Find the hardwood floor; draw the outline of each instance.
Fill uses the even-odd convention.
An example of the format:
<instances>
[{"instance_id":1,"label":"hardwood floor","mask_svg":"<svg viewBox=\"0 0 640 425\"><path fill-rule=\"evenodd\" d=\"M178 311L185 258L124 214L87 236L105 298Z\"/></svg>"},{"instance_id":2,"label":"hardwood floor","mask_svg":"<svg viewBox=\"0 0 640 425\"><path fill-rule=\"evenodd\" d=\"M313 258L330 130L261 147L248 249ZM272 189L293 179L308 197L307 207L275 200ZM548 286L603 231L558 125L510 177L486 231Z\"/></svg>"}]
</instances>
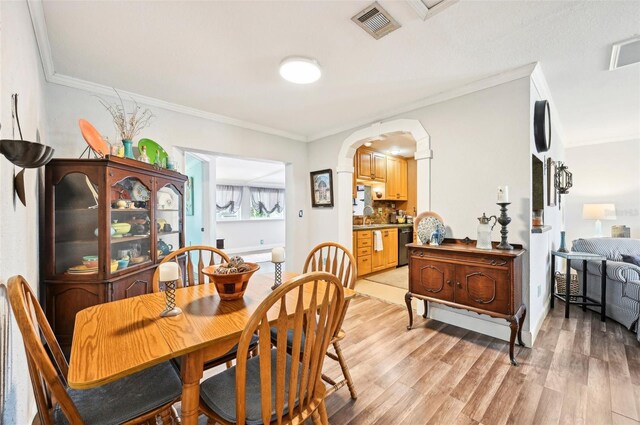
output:
<instances>
[{"instance_id":1,"label":"hardwood floor","mask_svg":"<svg viewBox=\"0 0 640 425\"><path fill-rule=\"evenodd\" d=\"M599 315L572 307L570 319L563 319L564 308L554 309L545 320L534 348L517 348L518 367L510 366L506 342L418 316L411 331L406 330L407 314L404 308L367 297L360 297L352 301L344 325L347 335L342 344L359 396L355 402L351 400L346 386L326 399L330 424L486 424L537 424L640 424L640 345L633 334L614 321L600 322ZM330 376L338 373L337 363L327 360L324 367Z\"/></svg>"}]
</instances>

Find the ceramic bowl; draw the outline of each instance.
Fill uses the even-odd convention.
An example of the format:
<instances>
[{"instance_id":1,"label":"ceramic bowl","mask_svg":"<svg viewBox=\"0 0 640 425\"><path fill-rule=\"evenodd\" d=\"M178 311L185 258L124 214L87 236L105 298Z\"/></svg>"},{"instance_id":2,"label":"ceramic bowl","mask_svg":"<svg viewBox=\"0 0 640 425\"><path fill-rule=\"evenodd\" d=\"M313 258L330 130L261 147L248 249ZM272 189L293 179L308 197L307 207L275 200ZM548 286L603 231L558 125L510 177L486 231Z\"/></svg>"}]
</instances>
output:
<instances>
[{"instance_id":1,"label":"ceramic bowl","mask_svg":"<svg viewBox=\"0 0 640 425\"><path fill-rule=\"evenodd\" d=\"M118 269L123 269L127 267L129 263L130 260L128 259L122 259L117 261L118 267Z\"/></svg>"},{"instance_id":2,"label":"ceramic bowl","mask_svg":"<svg viewBox=\"0 0 640 425\"><path fill-rule=\"evenodd\" d=\"M112 260L110 267L110 268L111 273L114 273L118 268L119 264L117 260Z\"/></svg>"},{"instance_id":3,"label":"ceramic bowl","mask_svg":"<svg viewBox=\"0 0 640 425\"><path fill-rule=\"evenodd\" d=\"M83 264L88 268L97 268L98 266L98 260L97 258L94 260L83 260Z\"/></svg>"},{"instance_id":4,"label":"ceramic bowl","mask_svg":"<svg viewBox=\"0 0 640 425\"><path fill-rule=\"evenodd\" d=\"M210 269L207 266L202 272L209 276L215 285L215 287L221 300L234 300L242 298L245 292L250 279L255 272L261 268L257 263L244 263L251 266L251 270L242 273L222 274L214 274L215 266ZM209 273L205 270L209 269Z\"/></svg>"},{"instance_id":5,"label":"ceramic bowl","mask_svg":"<svg viewBox=\"0 0 640 425\"><path fill-rule=\"evenodd\" d=\"M128 234L131 228L131 224L129 223L115 223L111 225L114 230L115 228L116 234L121 235Z\"/></svg>"}]
</instances>

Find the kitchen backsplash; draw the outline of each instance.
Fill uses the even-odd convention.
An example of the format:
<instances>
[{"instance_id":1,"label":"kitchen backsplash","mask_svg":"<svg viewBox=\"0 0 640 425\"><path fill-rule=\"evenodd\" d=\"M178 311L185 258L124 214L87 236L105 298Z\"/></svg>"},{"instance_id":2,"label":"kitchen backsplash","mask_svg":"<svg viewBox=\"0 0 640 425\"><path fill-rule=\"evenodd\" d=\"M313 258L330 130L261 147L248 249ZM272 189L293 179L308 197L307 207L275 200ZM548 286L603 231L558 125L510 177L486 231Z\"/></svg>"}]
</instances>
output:
<instances>
[{"instance_id":1,"label":"kitchen backsplash","mask_svg":"<svg viewBox=\"0 0 640 425\"><path fill-rule=\"evenodd\" d=\"M374 212L370 217L373 224L384 224L388 223L389 218L389 214L395 212L397 208L397 204L393 201L389 201L373 200L372 205ZM363 216L353 216L353 224L358 225L363 224ZM396 205L396 208L393 208L392 205ZM381 208L381 213L377 212Z\"/></svg>"}]
</instances>

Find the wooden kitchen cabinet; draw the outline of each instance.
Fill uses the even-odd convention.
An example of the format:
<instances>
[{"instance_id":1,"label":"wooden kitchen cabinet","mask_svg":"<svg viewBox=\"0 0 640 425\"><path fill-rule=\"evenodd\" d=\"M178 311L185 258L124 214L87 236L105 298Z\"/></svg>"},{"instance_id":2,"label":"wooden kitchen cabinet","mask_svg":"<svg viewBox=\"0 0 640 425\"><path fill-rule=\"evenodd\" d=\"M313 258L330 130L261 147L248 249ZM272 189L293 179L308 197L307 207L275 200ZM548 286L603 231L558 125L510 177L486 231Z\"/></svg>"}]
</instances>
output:
<instances>
[{"instance_id":1,"label":"wooden kitchen cabinet","mask_svg":"<svg viewBox=\"0 0 640 425\"><path fill-rule=\"evenodd\" d=\"M408 198L408 170L407 161L402 158L387 156L386 159L387 177L385 187L385 194L384 198L388 200L399 200L406 201Z\"/></svg>"},{"instance_id":2,"label":"wooden kitchen cabinet","mask_svg":"<svg viewBox=\"0 0 640 425\"><path fill-rule=\"evenodd\" d=\"M366 180L380 182L385 182L387 174L387 163L385 155L367 148L358 148L356 155L356 178L360 180Z\"/></svg>"},{"instance_id":3,"label":"wooden kitchen cabinet","mask_svg":"<svg viewBox=\"0 0 640 425\"><path fill-rule=\"evenodd\" d=\"M374 250L373 230L364 230L354 232L357 245L358 275L363 276L370 273L379 271L397 266L398 262L398 228L386 228L380 230L383 242L383 250L379 251Z\"/></svg>"},{"instance_id":4,"label":"wooden kitchen cabinet","mask_svg":"<svg viewBox=\"0 0 640 425\"><path fill-rule=\"evenodd\" d=\"M521 336L522 328L526 314L526 307L522 302L522 269L525 249L518 245L512 250L481 250L476 248L474 243L468 244L461 240L449 239L439 246L409 244L409 290L405 297L409 314L409 330L413 325L413 312L410 300L415 297L425 301L425 319L427 315L427 301L443 304L451 307L460 308L509 321L511 330L510 341L510 357L512 364L517 365L514 355L514 347L516 335L520 345L523 345Z\"/></svg>"}]
</instances>

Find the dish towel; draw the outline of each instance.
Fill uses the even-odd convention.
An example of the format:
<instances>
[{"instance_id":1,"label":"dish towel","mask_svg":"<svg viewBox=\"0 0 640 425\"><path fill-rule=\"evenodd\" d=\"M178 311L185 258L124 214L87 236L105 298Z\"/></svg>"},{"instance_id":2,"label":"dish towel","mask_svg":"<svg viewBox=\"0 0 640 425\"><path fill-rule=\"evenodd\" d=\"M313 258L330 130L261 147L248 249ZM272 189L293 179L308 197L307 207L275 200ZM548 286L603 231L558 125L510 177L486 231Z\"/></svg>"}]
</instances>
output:
<instances>
[{"instance_id":1,"label":"dish towel","mask_svg":"<svg viewBox=\"0 0 640 425\"><path fill-rule=\"evenodd\" d=\"M383 251L383 245L382 234L380 230L374 230L373 232L374 246L374 251Z\"/></svg>"}]
</instances>

